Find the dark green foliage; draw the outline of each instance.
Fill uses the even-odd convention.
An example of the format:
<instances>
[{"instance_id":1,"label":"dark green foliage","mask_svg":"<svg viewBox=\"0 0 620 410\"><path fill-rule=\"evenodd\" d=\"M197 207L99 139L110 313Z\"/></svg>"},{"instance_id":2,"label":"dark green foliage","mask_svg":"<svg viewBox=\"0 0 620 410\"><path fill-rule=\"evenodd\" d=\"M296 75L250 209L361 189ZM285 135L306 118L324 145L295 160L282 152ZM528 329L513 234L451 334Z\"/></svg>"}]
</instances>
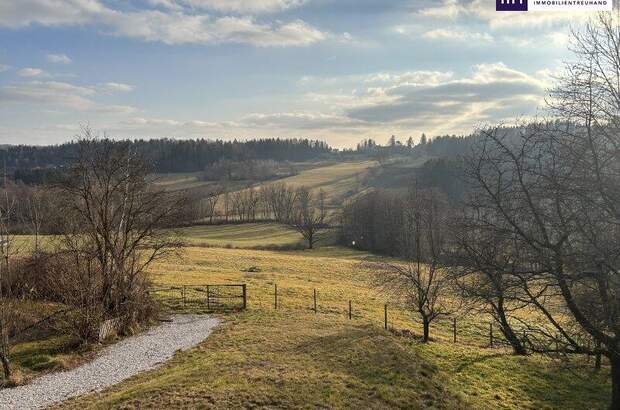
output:
<instances>
[{"instance_id":1,"label":"dark green foliage","mask_svg":"<svg viewBox=\"0 0 620 410\"><path fill-rule=\"evenodd\" d=\"M123 145L146 160L154 172L166 173L179 172L194 172L203 171L206 167L223 159L238 161L250 160L303 161L317 159L333 151L325 142L306 139L286 139L272 138L246 141L231 141L198 139L186 140L161 139L112 141L113 144ZM0 150L0 164L6 165L8 171L24 182L29 184L50 182L55 173L49 169L58 169L72 162L78 155L78 145L75 141L61 145L45 146L8 146ZM102 139L100 144L108 140Z\"/></svg>"}]
</instances>

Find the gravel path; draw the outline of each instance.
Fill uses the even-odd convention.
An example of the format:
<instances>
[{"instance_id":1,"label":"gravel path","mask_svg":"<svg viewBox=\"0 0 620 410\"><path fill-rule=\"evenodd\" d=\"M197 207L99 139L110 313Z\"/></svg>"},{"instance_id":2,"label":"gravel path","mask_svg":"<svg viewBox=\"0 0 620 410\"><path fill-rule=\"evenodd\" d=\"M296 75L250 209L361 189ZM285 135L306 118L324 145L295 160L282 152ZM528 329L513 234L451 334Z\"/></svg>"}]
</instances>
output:
<instances>
[{"instance_id":1,"label":"gravel path","mask_svg":"<svg viewBox=\"0 0 620 410\"><path fill-rule=\"evenodd\" d=\"M92 361L72 370L48 374L33 380L30 384L9 389L0 390L0 409L40 409L73 397L104 389L139 373L156 367L172 357L176 351L191 348L207 338L211 332L219 323L217 319L199 315L178 315L173 317L173 321L151 329L147 333L125 339L106 348Z\"/></svg>"}]
</instances>

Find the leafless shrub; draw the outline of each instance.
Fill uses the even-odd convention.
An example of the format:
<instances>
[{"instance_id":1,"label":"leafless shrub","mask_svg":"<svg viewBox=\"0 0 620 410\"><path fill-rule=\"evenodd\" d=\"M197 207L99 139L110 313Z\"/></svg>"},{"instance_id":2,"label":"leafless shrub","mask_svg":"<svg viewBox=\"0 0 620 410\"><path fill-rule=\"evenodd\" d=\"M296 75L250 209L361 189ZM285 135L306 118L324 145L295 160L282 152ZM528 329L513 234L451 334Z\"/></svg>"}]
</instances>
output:
<instances>
[{"instance_id":1,"label":"leafless shrub","mask_svg":"<svg viewBox=\"0 0 620 410\"><path fill-rule=\"evenodd\" d=\"M446 226L450 211L446 201L436 191L419 191L413 189L406 201L404 231L401 239L403 252L409 262L404 264L394 263L386 263L374 264L378 271L376 282L381 289L404 303L422 318L423 341L427 342L430 337L430 324L438 317L451 314L456 308L450 298L452 291L450 276L445 271L442 261L447 250L448 242Z\"/></svg>"},{"instance_id":2,"label":"leafless shrub","mask_svg":"<svg viewBox=\"0 0 620 410\"><path fill-rule=\"evenodd\" d=\"M177 251L180 245L164 228L174 225L183 211L184 198L177 194L154 189L146 180L148 170L142 161L125 147L103 140L93 139L87 130L85 137L79 141L80 151L67 180L60 187L65 213L62 238L56 253L47 266L52 270L54 279L59 279L59 299L67 304L79 308L73 322L77 335L86 340L93 340L102 319L121 318L121 331L130 330L133 325L147 319L152 310L148 290L147 268L155 261Z\"/></svg>"},{"instance_id":3,"label":"leafless shrub","mask_svg":"<svg viewBox=\"0 0 620 410\"><path fill-rule=\"evenodd\" d=\"M326 219L325 193L321 189L316 196L308 189L304 187L299 187L295 193L295 199L292 217L291 224L304 238L308 244L308 248L311 250L320 239L319 234L327 228Z\"/></svg>"}]
</instances>

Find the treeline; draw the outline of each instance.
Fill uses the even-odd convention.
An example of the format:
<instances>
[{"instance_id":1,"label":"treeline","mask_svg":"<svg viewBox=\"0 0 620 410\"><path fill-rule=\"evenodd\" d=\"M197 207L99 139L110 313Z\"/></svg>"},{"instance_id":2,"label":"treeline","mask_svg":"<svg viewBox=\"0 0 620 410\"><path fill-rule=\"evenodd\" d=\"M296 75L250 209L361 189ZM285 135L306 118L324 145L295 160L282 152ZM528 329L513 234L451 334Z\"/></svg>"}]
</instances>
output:
<instances>
[{"instance_id":1,"label":"treeline","mask_svg":"<svg viewBox=\"0 0 620 410\"><path fill-rule=\"evenodd\" d=\"M212 223L231 223L276 222L284 224L290 224L294 216L295 207L301 192L304 188L295 187L284 183L274 183L257 187L231 191L220 185L210 188L205 192L197 191L191 194L189 199L191 214L188 219L192 221L202 221ZM323 207L327 204L323 203Z\"/></svg>"},{"instance_id":2,"label":"treeline","mask_svg":"<svg viewBox=\"0 0 620 410\"><path fill-rule=\"evenodd\" d=\"M366 139L358 144L353 152L364 155L376 157L380 161L394 155L399 155L417 157L431 156L434 157L451 157L463 155L467 150L471 143L475 135L462 136L452 135L437 136L433 138L428 138L424 133L418 142L414 142L411 136L404 142L400 140L395 136L390 137L386 145L380 145L373 139Z\"/></svg>"},{"instance_id":3,"label":"treeline","mask_svg":"<svg viewBox=\"0 0 620 410\"><path fill-rule=\"evenodd\" d=\"M461 200L467 192L467 185L463 183L464 175L464 161L462 156L457 157L439 158L434 158L427 161L420 167L414 169L413 180L418 188L423 189L439 189L452 202L456 202Z\"/></svg>"},{"instance_id":4,"label":"treeline","mask_svg":"<svg viewBox=\"0 0 620 410\"><path fill-rule=\"evenodd\" d=\"M169 173L176 172L198 172L222 160L242 161L253 160L296 161L306 161L320 158L333 152L332 148L323 141L304 139L289 139L271 138L245 141L231 141L198 139L184 140L165 139L109 141L138 155L151 167L153 172ZM36 177L47 178L48 173L28 170L38 169L61 168L65 167L78 157L79 145L76 141L64 144L48 146L7 146L0 150L0 163L12 174L24 181L33 181ZM109 142L101 139L99 143Z\"/></svg>"},{"instance_id":5,"label":"treeline","mask_svg":"<svg viewBox=\"0 0 620 410\"><path fill-rule=\"evenodd\" d=\"M413 188L406 194L379 190L371 192L344 206L342 216L341 239L345 245L376 253L390 256L407 258L411 256L412 247L409 239L414 221L413 213L422 198L433 197L433 206L445 208L449 208L449 202L447 196L437 189L421 189Z\"/></svg>"}]
</instances>

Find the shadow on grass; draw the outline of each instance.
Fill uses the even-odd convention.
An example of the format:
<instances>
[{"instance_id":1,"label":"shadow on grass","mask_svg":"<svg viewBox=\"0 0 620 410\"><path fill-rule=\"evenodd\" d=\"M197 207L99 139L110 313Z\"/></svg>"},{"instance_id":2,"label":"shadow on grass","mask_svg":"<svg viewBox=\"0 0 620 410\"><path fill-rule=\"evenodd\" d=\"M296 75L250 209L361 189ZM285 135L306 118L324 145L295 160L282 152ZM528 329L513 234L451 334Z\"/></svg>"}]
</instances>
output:
<instances>
[{"instance_id":1,"label":"shadow on grass","mask_svg":"<svg viewBox=\"0 0 620 410\"><path fill-rule=\"evenodd\" d=\"M482 363L486 361L500 358L505 357L509 355L508 353L492 353L494 354L482 355L478 356L469 358L465 360L456 367L456 372L459 373L476 364Z\"/></svg>"},{"instance_id":2,"label":"shadow on grass","mask_svg":"<svg viewBox=\"0 0 620 410\"><path fill-rule=\"evenodd\" d=\"M458 346L439 343L420 347L422 356L442 369L447 375L447 382L455 391L460 393L475 407L487 407L494 405L504 408L589 409L603 409L607 407L609 394L609 382L606 373L595 374L588 368L576 367L572 370L567 369L564 363L539 355L520 356L512 355L509 351L497 352L465 346Z\"/></svg>"},{"instance_id":3,"label":"shadow on grass","mask_svg":"<svg viewBox=\"0 0 620 410\"><path fill-rule=\"evenodd\" d=\"M313 337L297 344L293 349L296 355L310 356L309 361L318 372L328 374L332 373L345 374L351 389L349 394L356 395L355 389L366 391L377 401L388 407L413 408L437 407L444 408L460 408L464 407L456 397L449 392L436 368L425 361L412 349L402 344L392 336L370 325L341 328L331 334ZM363 389L358 388L365 385Z\"/></svg>"}]
</instances>

